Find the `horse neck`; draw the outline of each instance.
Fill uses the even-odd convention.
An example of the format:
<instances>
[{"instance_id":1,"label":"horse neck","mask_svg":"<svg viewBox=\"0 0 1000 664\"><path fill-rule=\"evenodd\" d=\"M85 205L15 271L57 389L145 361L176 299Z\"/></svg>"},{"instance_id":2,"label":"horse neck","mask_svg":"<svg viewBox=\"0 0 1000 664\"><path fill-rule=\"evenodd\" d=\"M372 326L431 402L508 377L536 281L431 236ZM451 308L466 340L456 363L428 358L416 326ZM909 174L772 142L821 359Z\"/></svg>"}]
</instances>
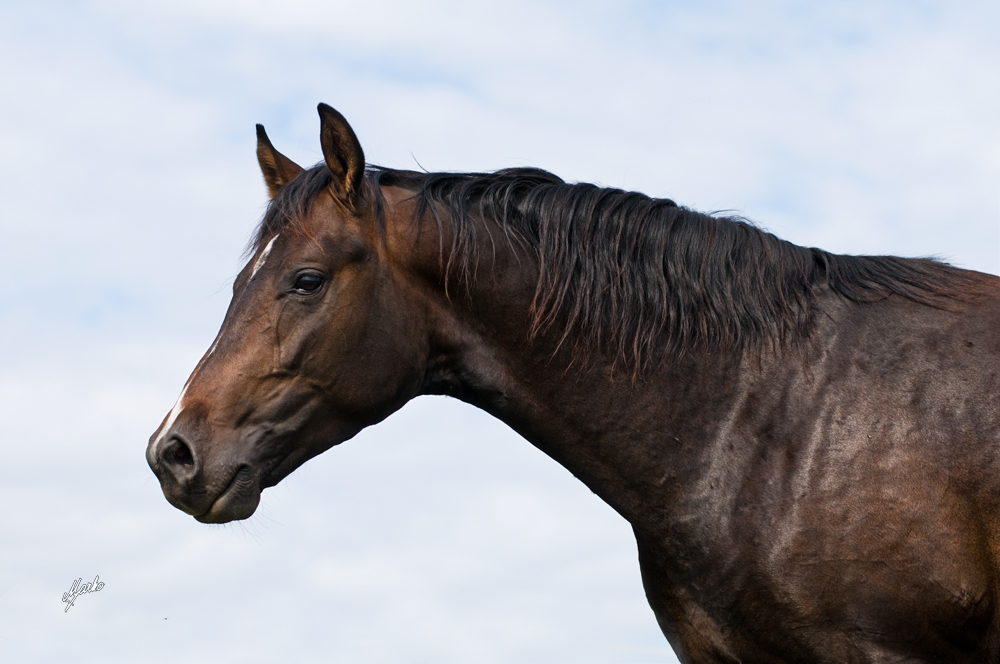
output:
<instances>
[{"instance_id":1,"label":"horse neck","mask_svg":"<svg viewBox=\"0 0 1000 664\"><path fill-rule=\"evenodd\" d=\"M663 442L705 436L705 423L719 421L730 405L740 358L717 355L706 359L692 355L666 364L637 378L617 357L582 353L573 338L564 340L558 327L537 336L531 336L531 308L538 280L538 265L534 252L507 240L502 228L490 221L483 222L479 245L468 275L448 270L451 239L448 218L441 216L441 225L428 213L413 232L413 206L400 205L395 223L398 252L394 260L425 304L429 322L429 355L423 393L454 396L497 417L569 470L633 524L650 519L650 508L661 503L649 494L661 487L678 462L677 447Z\"/></svg>"}]
</instances>

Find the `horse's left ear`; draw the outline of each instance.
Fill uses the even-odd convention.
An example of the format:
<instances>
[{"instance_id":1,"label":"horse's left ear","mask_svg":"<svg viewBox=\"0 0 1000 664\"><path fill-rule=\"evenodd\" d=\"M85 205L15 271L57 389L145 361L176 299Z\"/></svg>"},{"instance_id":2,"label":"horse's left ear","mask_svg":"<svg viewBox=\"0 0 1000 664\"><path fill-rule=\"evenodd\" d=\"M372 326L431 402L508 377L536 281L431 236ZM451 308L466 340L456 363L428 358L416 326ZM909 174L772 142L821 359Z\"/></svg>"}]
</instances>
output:
<instances>
[{"instance_id":1,"label":"horse's left ear","mask_svg":"<svg viewBox=\"0 0 1000 664\"><path fill-rule=\"evenodd\" d=\"M325 161L333 176L334 191L342 201L353 209L360 200L364 176L365 160L362 148L354 132L344 117L337 111L328 105L320 102L318 109L321 120L321 145Z\"/></svg>"}]
</instances>

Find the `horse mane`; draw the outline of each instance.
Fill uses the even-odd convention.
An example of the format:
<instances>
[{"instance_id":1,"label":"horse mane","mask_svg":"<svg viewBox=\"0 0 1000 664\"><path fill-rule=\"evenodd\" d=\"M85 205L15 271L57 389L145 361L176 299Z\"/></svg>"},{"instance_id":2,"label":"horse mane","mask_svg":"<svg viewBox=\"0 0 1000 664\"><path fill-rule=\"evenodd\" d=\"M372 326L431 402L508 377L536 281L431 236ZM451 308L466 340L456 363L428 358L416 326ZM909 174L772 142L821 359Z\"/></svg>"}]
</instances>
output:
<instances>
[{"instance_id":1,"label":"horse mane","mask_svg":"<svg viewBox=\"0 0 1000 664\"><path fill-rule=\"evenodd\" d=\"M542 169L518 168L486 173L424 173L368 166L365 196L374 207L380 234L385 234L385 200L380 187L391 186L412 190L418 202L415 225L430 211L440 226L451 226L451 250L441 249L446 284L455 277L469 285L475 277L479 253L489 231L483 220L497 223L507 242L534 252L540 270L530 314L532 337L559 327L562 340L584 350L613 353L637 369L663 357L695 352L775 348L808 336L814 318L818 290L824 286L848 301L865 304L896 295L938 309L955 309L975 299L980 288L975 274L929 258L839 255L786 242L739 217L708 215L639 193L581 183L568 183ZM276 233L306 217L311 202L332 183L328 168L320 163L285 186L272 201L250 246L254 251Z\"/></svg>"}]
</instances>

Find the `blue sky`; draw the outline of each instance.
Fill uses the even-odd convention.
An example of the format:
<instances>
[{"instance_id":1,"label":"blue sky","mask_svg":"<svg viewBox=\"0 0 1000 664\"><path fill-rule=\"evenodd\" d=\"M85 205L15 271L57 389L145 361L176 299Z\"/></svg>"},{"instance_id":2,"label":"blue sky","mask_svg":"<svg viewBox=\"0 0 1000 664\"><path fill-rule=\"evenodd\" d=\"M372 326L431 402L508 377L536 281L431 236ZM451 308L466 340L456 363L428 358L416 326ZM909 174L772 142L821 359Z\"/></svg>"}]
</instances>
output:
<instances>
[{"instance_id":1,"label":"blue sky","mask_svg":"<svg viewBox=\"0 0 1000 664\"><path fill-rule=\"evenodd\" d=\"M0 496L6 506L0 526L0 659L17 662L63 660L69 643L98 642L99 649L73 649L76 662L196 661L674 662L643 598L629 526L562 469L486 415L443 399L419 399L391 419L311 462L265 495L260 511L246 524L207 528L167 505L143 458L144 444L219 327L246 241L267 200L254 157L254 123L263 121L276 147L305 165L319 160L317 102L329 102L351 120L371 162L436 170L485 170L517 165L543 166L565 178L635 189L705 211L729 209L794 242L846 253L937 255L968 268L1000 273L1000 37L1000 9L992 2L529 3L247 2L172 1L0 4L0 195L0 349ZM76 578L99 574L107 586L64 613L59 598ZM171 650L150 652L149 644L170 641Z\"/></svg>"}]
</instances>

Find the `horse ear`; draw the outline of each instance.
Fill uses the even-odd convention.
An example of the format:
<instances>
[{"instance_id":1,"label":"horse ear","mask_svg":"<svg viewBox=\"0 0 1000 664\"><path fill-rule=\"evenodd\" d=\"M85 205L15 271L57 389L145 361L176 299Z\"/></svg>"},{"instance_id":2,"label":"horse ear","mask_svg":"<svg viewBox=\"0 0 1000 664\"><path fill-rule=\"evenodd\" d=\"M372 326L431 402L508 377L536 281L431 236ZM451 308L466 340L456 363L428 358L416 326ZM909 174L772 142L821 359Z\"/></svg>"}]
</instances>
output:
<instances>
[{"instance_id":1,"label":"horse ear","mask_svg":"<svg viewBox=\"0 0 1000 664\"><path fill-rule=\"evenodd\" d=\"M321 145L325 161L333 176L334 189L339 198L350 207L356 207L361 194L364 176L365 160L362 148L354 132L344 117L337 111L324 103L320 103L318 109L321 121Z\"/></svg>"},{"instance_id":2,"label":"horse ear","mask_svg":"<svg viewBox=\"0 0 1000 664\"><path fill-rule=\"evenodd\" d=\"M276 150L271 143L262 125L257 123L256 127L257 139L257 147L256 151L259 163L271 198L276 196L280 188L296 177L303 169L298 165Z\"/></svg>"}]
</instances>

